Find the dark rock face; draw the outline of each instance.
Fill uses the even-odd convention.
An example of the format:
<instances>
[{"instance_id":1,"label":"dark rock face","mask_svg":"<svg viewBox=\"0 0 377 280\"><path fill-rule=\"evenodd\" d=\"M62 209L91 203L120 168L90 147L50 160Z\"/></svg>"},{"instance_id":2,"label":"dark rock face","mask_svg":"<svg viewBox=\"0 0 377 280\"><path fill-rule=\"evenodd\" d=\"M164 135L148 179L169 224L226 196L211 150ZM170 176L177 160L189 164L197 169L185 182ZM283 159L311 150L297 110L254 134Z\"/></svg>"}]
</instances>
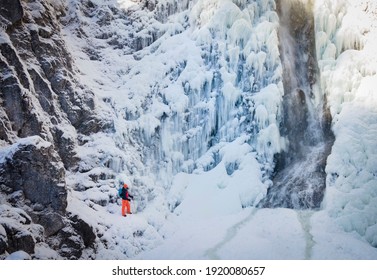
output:
<instances>
[{"instance_id":1,"label":"dark rock face","mask_svg":"<svg viewBox=\"0 0 377 280\"><path fill-rule=\"evenodd\" d=\"M16 137L26 137L32 135L39 135L58 146L57 150L64 162L65 166L70 169L76 162L68 160L67 154L72 157L75 142L71 135L66 133L65 138L70 142L69 146L63 141L57 141L61 136L61 127L72 127L80 133L88 135L103 130L112 129L112 120L99 120L96 113L96 105L94 94L77 81L73 61L62 38L59 19L65 12L63 6L57 10L47 1L35 2L3 1L2 11L13 14L13 6L18 3L22 12L17 24L9 25L7 31L8 38L0 43L0 64L1 68L0 89L1 104L0 115L3 122L0 123L0 136L9 143L13 143ZM38 7L40 11L36 12L34 7Z\"/></svg>"},{"instance_id":2,"label":"dark rock face","mask_svg":"<svg viewBox=\"0 0 377 280\"><path fill-rule=\"evenodd\" d=\"M14 213L3 220L0 212L0 255L21 250L33 255L36 242L46 242L65 258L79 258L84 248L92 246L96 237L91 227L77 216L69 221L66 211L67 204L66 169L74 169L79 160L75 151L78 144L77 134L89 135L104 130L113 129L112 120L99 120L97 116L95 95L75 78L76 70L72 59L66 47L60 28L60 18L66 14L64 3L59 4L46 1L0 0L0 24L5 32L1 33L0 48L0 148L2 152L0 160L0 196L5 197L6 204L15 207L8 213ZM22 209L23 217L14 209ZM33 233L25 224L37 230Z\"/></svg>"},{"instance_id":3,"label":"dark rock face","mask_svg":"<svg viewBox=\"0 0 377 280\"><path fill-rule=\"evenodd\" d=\"M8 246L8 242L6 232L3 226L0 223L0 254L3 254L6 250Z\"/></svg>"},{"instance_id":4,"label":"dark rock face","mask_svg":"<svg viewBox=\"0 0 377 280\"><path fill-rule=\"evenodd\" d=\"M81 256L84 249L93 246L95 241L96 237L91 226L90 226L84 221L76 215L65 220L65 223L61 229L59 229L57 233L47 238L47 242L52 245L50 246L59 253L63 257L69 259L79 259Z\"/></svg>"},{"instance_id":5,"label":"dark rock face","mask_svg":"<svg viewBox=\"0 0 377 280\"><path fill-rule=\"evenodd\" d=\"M41 256L35 256L36 252L35 247L39 242L44 247L48 247L56 251L62 258L73 259L79 259L82 255L84 249L90 248L94 248L96 237L92 228L84 221L76 215L73 216L68 214L69 218L65 217L54 212L44 210L40 212L30 212L30 216L23 210L19 208L13 207L6 205L0 205L0 259L7 255L17 251L25 251L33 258Z\"/></svg>"},{"instance_id":6,"label":"dark rock face","mask_svg":"<svg viewBox=\"0 0 377 280\"><path fill-rule=\"evenodd\" d=\"M54 250L58 251L61 256L68 259L78 259L81 257L83 249L85 248L84 243L81 236L73 229L71 225L68 225L61 230L60 230L58 234L52 238L50 238L50 242Z\"/></svg>"},{"instance_id":7,"label":"dark rock face","mask_svg":"<svg viewBox=\"0 0 377 280\"><path fill-rule=\"evenodd\" d=\"M67 191L65 187L65 171L58 155L51 144L43 140L39 137L32 137L20 143L18 146L12 146L15 150L11 158L7 157L4 162L0 165L0 184L4 184L14 191L22 190L26 199L30 201L30 204L41 204L45 208L49 208L64 215L67 204Z\"/></svg>"},{"instance_id":8,"label":"dark rock face","mask_svg":"<svg viewBox=\"0 0 377 280\"><path fill-rule=\"evenodd\" d=\"M59 154L61 158L65 168L68 169L71 167L76 165L79 159L77 157L74 150L76 146L76 141L72 136L68 134L61 128L57 126L56 126L52 129L53 133L53 136L57 151Z\"/></svg>"},{"instance_id":9,"label":"dark rock face","mask_svg":"<svg viewBox=\"0 0 377 280\"><path fill-rule=\"evenodd\" d=\"M0 91L2 118L3 121L0 125L0 134L2 138L12 143L17 136L22 137L29 135L34 135L41 131L42 126L42 122L35 112L30 110L32 105L31 96L26 93L24 87L30 85L21 63L17 58L17 55L15 51L9 44L4 43L0 45L0 51L2 55L0 58L1 73L0 84ZM9 60L4 60L6 56Z\"/></svg>"},{"instance_id":10,"label":"dark rock face","mask_svg":"<svg viewBox=\"0 0 377 280\"><path fill-rule=\"evenodd\" d=\"M89 247L89 246L93 245L96 238L96 236L93 232L93 230L86 222L81 219L76 215L70 218L72 226L81 237L83 240L85 247Z\"/></svg>"},{"instance_id":11,"label":"dark rock face","mask_svg":"<svg viewBox=\"0 0 377 280\"><path fill-rule=\"evenodd\" d=\"M12 24L13 24L21 20L23 16L23 9L21 4L19 0L0 0L0 14L3 18L7 20Z\"/></svg>"},{"instance_id":12,"label":"dark rock face","mask_svg":"<svg viewBox=\"0 0 377 280\"><path fill-rule=\"evenodd\" d=\"M31 213L34 222L39 224L43 226L45 230L43 234L47 237L54 235L60 231L65 225L65 221L63 216L59 214L58 213L45 211L45 212L36 213L36 212Z\"/></svg>"},{"instance_id":13,"label":"dark rock face","mask_svg":"<svg viewBox=\"0 0 377 280\"><path fill-rule=\"evenodd\" d=\"M26 252L29 254L33 254L34 252L35 241L32 235L29 231L24 230L23 228L8 224L3 224L3 228L4 227L8 237L8 245L6 250L10 253L16 252L21 250Z\"/></svg>"}]
</instances>

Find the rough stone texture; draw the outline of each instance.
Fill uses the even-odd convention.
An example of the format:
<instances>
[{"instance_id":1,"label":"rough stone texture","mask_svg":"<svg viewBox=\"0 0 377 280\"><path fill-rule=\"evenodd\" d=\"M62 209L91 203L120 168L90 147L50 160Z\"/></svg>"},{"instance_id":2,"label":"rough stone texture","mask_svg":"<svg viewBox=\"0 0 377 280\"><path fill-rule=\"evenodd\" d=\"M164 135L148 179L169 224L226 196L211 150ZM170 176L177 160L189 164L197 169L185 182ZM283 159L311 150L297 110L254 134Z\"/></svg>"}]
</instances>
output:
<instances>
[{"instance_id":1,"label":"rough stone texture","mask_svg":"<svg viewBox=\"0 0 377 280\"><path fill-rule=\"evenodd\" d=\"M19 0L0 0L0 14L4 19L9 21L12 25L13 24L21 20L23 16L24 12L21 4Z\"/></svg>"},{"instance_id":2,"label":"rough stone texture","mask_svg":"<svg viewBox=\"0 0 377 280\"><path fill-rule=\"evenodd\" d=\"M31 233L21 227L17 227L16 224L3 223L2 225L7 233L8 245L6 249L8 253L11 253L22 250L30 254L34 254L35 241Z\"/></svg>"},{"instance_id":3,"label":"rough stone texture","mask_svg":"<svg viewBox=\"0 0 377 280\"><path fill-rule=\"evenodd\" d=\"M99 119L96 109L96 100L94 94L76 79L76 69L73 60L66 47L60 28L66 12L66 3L62 1L30 0L0 0L0 94L0 146L2 157L0 161L0 191L4 196L10 215L3 228L6 234L0 235L0 254L22 250L33 255L35 242L46 242L66 258L80 258L83 249L93 245L96 237L91 227L77 216L67 219L66 212L67 203L66 170L76 169L79 159L76 154L76 149L79 144L77 138L80 134L88 135L101 131L114 129L113 120ZM19 213L16 209L24 209Z\"/></svg>"},{"instance_id":4,"label":"rough stone texture","mask_svg":"<svg viewBox=\"0 0 377 280\"><path fill-rule=\"evenodd\" d=\"M23 71L23 67L21 63L18 59L15 50L8 44L4 43L0 45L0 64L1 68L0 87L0 93L2 121L0 125L0 134L2 138L11 142L15 140L15 136L24 137L28 135L32 135L39 134L42 129L42 122L36 112L32 110L33 106L31 96L27 94L25 87L29 87L30 86L28 78Z\"/></svg>"},{"instance_id":5,"label":"rough stone texture","mask_svg":"<svg viewBox=\"0 0 377 280\"><path fill-rule=\"evenodd\" d=\"M72 59L66 47L60 30L61 24L60 19L66 14L64 2L58 2L30 0L0 0L0 23L1 27L0 58L0 149L8 151L4 157L0 159L0 190L6 197L6 201L16 209L25 209L25 218L14 209L9 219L14 220L3 225L8 234L0 236L0 254L22 250L33 255L35 242L44 242L46 237L52 247L59 239L57 250L66 258L80 258L83 248L93 245L96 236L90 226L78 217L68 220L66 216L67 194L65 179L65 170L75 168L79 160L75 152L78 142L76 138L79 133L89 135L98 131L114 129L112 120L98 120L96 109L96 101L93 93L75 78L76 70Z\"/></svg>"},{"instance_id":6,"label":"rough stone texture","mask_svg":"<svg viewBox=\"0 0 377 280\"><path fill-rule=\"evenodd\" d=\"M71 225L69 225L60 230L58 234L52 238L48 239L48 243L50 243L53 249L57 251L62 257L69 259L78 259L82 256L82 252L85 248L84 242L81 236L75 231Z\"/></svg>"},{"instance_id":7,"label":"rough stone texture","mask_svg":"<svg viewBox=\"0 0 377 280\"><path fill-rule=\"evenodd\" d=\"M65 221L63 216L57 213L53 212L45 212L47 211L39 213L34 212L30 214L32 217L34 222L39 224L43 226L44 228L44 233L46 237L49 237L58 233L61 229L65 227Z\"/></svg>"},{"instance_id":8,"label":"rough stone texture","mask_svg":"<svg viewBox=\"0 0 377 280\"><path fill-rule=\"evenodd\" d=\"M35 223L28 225L28 229L32 234L36 242L36 243L45 242L45 231L44 227L38 224L33 224Z\"/></svg>"},{"instance_id":9,"label":"rough stone texture","mask_svg":"<svg viewBox=\"0 0 377 280\"><path fill-rule=\"evenodd\" d=\"M33 135L38 135L54 144L67 169L71 168L78 162L74 157L76 142L71 132L75 131L88 135L103 130L113 129L112 120L99 120L96 111L95 95L75 78L76 70L71 57L62 38L59 18L65 14L64 7L47 1L2 1L1 9L2 23L5 15L13 15L17 10L15 6L19 6L19 15L11 20L18 23L13 25L7 20L6 38L0 45L0 138L11 144L15 142L18 137L25 137Z\"/></svg>"},{"instance_id":10,"label":"rough stone texture","mask_svg":"<svg viewBox=\"0 0 377 280\"><path fill-rule=\"evenodd\" d=\"M0 223L0 255L4 253L6 250L8 246L8 241L7 237L6 232L3 226Z\"/></svg>"},{"instance_id":11,"label":"rough stone texture","mask_svg":"<svg viewBox=\"0 0 377 280\"><path fill-rule=\"evenodd\" d=\"M59 156L51 143L45 141L39 137L35 136L27 139L26 141L13 145L13 151L0 164L0 184L7 186L14 191L22 190L26 199L30 201L31 204L38 203L44 206L44 208L51 209L58 213L64 214L67 204L67 191L65 187L65 170L62 164Z\"/></svg>"},{"instance_id":12,"label":"rough stone texture","mask_svg":"<svg viewBox=\"0 0 377 280\"><path fill-rule=\"evenodd\" d=\"M74 166L78 163L79 159L76 155L75 150L77 140L73 138L73 136L67 133L61 128L58 126L54 126L56 127L52 128L53 136L57 151L59 154L63 162L65 169L69 169Z\"/></svg>"},{"instance_id":13,"label":"rough stone texture","mask_svg":"<svg viewBox=\"0 0 377 280\"><path fill-rule=\"evenodd\" d=\"M72 226L81 237L82 237L85 247L88 247L93 245L96 238L96 236L93 231L92 227L87 224L86 222L81 219L76 215L70 218Z\"/></svg>"}]
</instances>

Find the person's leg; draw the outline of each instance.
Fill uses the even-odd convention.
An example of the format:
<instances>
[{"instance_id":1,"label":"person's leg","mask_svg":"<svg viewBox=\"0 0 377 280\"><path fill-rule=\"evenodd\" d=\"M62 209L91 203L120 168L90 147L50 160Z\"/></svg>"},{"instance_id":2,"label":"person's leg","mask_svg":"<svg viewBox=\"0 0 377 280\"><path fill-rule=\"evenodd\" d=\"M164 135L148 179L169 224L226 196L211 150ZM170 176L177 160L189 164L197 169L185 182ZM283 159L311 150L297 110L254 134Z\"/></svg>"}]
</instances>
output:
<instances>
[{"instance_id":1,"label":"person's leg","mask_svg":"<svg viewBox=\"0 0 377 280\"><path fill-rule=\"evenodd\" d=\"M126 200L122 200L122 216L126 216L126 212L127 204L128 201Z\"/></svg>"},{"instance_id":2,"label":"person's leg","mask_svg":"<svg viewBox=\"0 0 377 280\"><path fill-rule=\"evenodd\" d=\"M127 214L131 214L131 206L129 201L127 200L126 200Z\"/></svg>"}]
</instances>

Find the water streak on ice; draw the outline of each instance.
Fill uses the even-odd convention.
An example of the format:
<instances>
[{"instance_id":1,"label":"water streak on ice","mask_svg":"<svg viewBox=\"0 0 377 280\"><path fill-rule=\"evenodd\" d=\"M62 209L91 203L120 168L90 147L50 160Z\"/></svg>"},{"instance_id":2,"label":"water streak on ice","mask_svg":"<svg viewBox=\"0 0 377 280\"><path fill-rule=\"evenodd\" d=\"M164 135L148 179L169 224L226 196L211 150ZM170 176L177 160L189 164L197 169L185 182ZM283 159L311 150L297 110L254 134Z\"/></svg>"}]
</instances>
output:
<instances>
[{"instance_id":1,"label":"water streak on ice","mask_svg":"<svg viewBox=\"0 0 377 280\"><path fill-rule=\"evenodd\" d=\"M330 151L332 135L328 127L331 120L327 119L325 99L318 86L317 69L315 50L314 21L311 1L291 0L282 0L279 4L280 28L279 32L280 48L283 70L283 77L285 94L283 100L283 120L281 129L282 133L288 140L287 150L277 155L275 173L273 180L273 185L268 191L267 196L263 203L263 207L285 207L297 209L319 208L323 198L326 180L325 167L327 157Z\"/></svg>"}]
</instances>

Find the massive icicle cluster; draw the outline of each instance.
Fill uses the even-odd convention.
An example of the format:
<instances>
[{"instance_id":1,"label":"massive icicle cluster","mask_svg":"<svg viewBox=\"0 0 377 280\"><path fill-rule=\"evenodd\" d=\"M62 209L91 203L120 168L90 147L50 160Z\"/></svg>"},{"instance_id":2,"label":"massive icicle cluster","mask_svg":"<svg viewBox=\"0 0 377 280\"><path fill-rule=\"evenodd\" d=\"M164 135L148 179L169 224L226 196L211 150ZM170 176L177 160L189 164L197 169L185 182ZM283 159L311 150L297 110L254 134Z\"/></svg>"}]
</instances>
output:
<instances>
[{"instance_id":1,"label":"massive icicle cluster","mask_svg":"<svg viewBox=\"0 0 377 280\"><path fill-rule=\"evenodd\" d=\"M70 33L82 33L100 38L89 42L90 50L80 54L77 63L83 73L88 72L87 66L91 65L90 76L82 76L83 80L90 85L117 115L115 121L115 147L110 151L108 146L103 148L108 158L108 165L116 171L125 170L130 177L146 180L143 175L152 171L161 184L168 186L174 175L182 171L191 173L212 170L222 159L221 148L244 134L243 141L250 145L250 157L257 157L266 181L273 168L273 155L283 149L284 143L278 128L282 90L277 33L278 20L274 1L251 2L243 1L209 1L187 2L161 1L153 5L151 11L132 6L136 10L127 17L113 15L113 20L103 25L103 11L116 4L111 1L105 4L93 1L94 5L84 12L91 16L82 17L81 10L70 12L81 21L91 21L87 26L73 23L66 26ZM118 27L110 32L120 32L134 38L136 43L142 34L148 31L153 39L146 44L119 44L112 49L103 48L114 41L107 36L118 37L108 31L112 25ZM232 173L238 168L241 158L225 163L227 172ZM73 48L85 49L82 43L87 44L87 40L70 43ZM97 58L88 59L93 53L97 53ZM136 182L144 186L153 182ZM139 28L140 32L133 31L135 26ZM135 21L131 21L136 15L140 16ZM94 143L101 141L93 138ZM73 37L67 36L68 42Z\"/></svg>"},{"instance_id":2,"label":"massive icicle cluster","mask_svg":"<svg viewBox=\"0 0 377 280\"><path fill-rule=\"evenodd\" d=\"M355 232L364 237L372 246L377 246L377 170L376 153L377 155L376 137L377 129L376 125L377 117L376 105L377 63L375 52L377 46L376 35L376 3L372 1L362 1L358 3L352 3L345 1L331 1L317 0L316 4L317 40L317 54L321 71L322 86L326 94L331 113L334 119L333 124L333 129L336 139L326 167L327 176L327 190L323 206L329 213L348 232Z\"/></svg>"},{"instance_id":3,"label":"massive icicle cluster","mask_svg":"<svg viewBox=\"0 0 377 280\"><path fill-rule=\"evenodd\" d=\"M76 214L73 201L77 199L86 201L87 205L96 209L100 204L114 213L112 179L114 173L130 182L138 198L136 208L144 213L150 225L161 234L163 223L160 216L176 209L181 204L187 184L181 183L186 174L195 173L202 182L218 173L217 179L207 183L217 191L226 188L234 199L233 212L257 204L266 192L273 167L273 156L284 148L284 139L280 137L279 128L280 103L283 94L277 32L278 22L274 1L155 1L143 1L136 3L129 1L84 1L79 4L71 3L64 21L67 43L81 73L81 81L91 88L103 102L103 111L114 119L114 133L98 133L84 138L78 150L81 160L78 172L70 172L67 182L75 188L68 209ZM135 248L131 244L126 251L129 257L145 247ZM93 227L103 231L102 226L91 223ZM195 181L189 175L188 182ZM114 242L107 238L105 242Z\"/></svg>"}]
</instances>

